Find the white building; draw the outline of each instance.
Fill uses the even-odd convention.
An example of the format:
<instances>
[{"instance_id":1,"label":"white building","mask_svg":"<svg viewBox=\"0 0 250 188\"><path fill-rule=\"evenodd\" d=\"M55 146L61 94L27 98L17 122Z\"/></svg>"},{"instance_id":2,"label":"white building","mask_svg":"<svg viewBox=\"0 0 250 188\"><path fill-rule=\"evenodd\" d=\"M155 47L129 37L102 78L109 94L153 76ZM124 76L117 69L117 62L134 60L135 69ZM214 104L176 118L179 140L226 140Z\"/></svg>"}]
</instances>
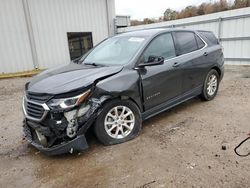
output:
<instances>
[{"instance_id":1,"label":"white building","mask_svg":"<svg viewBox=\"0 0 250 188\"><path fill-rule=\"evenodd\" d=\"M126 15L116 15L116 24L117 28L122 28L131 26L131 23L130 16Z\"/></svg>"},{"instance_id":2,"label":"white building","mask_svg":"<svg viewBox=\"0 0 250 188\"><path fill-rule=\"evenodd\" d=\"M10 73L27 71L35 69L43 69L53 67L57 65L69 63L71 59L78 57L90 48L109 36L114 34L115 29L114 25L115 19L115 7L114 0L0 0L0 74L5 73Z\"/></svg>"}]
</instances>

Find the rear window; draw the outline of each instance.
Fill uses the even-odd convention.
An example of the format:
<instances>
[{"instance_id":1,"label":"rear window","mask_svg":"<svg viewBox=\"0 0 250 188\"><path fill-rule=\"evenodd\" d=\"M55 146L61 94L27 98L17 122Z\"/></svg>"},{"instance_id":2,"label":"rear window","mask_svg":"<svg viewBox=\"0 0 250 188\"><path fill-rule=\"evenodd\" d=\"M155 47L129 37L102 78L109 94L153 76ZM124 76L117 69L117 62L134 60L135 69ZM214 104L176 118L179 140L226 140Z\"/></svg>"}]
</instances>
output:
<instances>
[{"instance_id":1,"label":"rear window","mask_svg":"<svg viewBox=\"0 0 250 188\"><path fill-rule=\"evenodd\" d=\"M193 32L179 31L181 32L177 31L179 32L175 32L175 41L177 45L178 56L179 55L180 55L188 53L196 50L199 49L198 44L197 46L197 41L196 36ZM201 44L200 44L201 46L203 45Z\"/></svg>"},{"instance_id":2,"label":"rear window","mask_svg":"<svg viewBox=\"0 0 250 188\"><path fill-rule=\"evenodd\" d=\"M215 44L219 44L219 41L218 40L212 32L206 31L200 31L199 33L205 37L206 37L206 38L210 43Z\"/></svg>"}]
</instances>

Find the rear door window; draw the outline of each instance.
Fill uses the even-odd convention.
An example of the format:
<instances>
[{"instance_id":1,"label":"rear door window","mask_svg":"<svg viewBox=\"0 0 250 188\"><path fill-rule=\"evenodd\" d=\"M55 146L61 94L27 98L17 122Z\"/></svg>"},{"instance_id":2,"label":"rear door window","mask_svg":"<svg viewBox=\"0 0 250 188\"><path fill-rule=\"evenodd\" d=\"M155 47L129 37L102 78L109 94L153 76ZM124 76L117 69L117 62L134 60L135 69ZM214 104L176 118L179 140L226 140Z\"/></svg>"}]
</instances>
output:
<instances>
[{"instance_id":1,"label":"rear door window","mask_svg":"<svg viewBox=\"0 0 250 188\"><path fill-rule=\"evenodd\" d=\"M171 33L166 33L158 36L154 39L153 40L149 45L145 51L143 57L144 55L144 60L147 61L150 55L151 56L160 56L165 58L163 59L168 59L172 58L176 56L174 44L173 40L172 35Z\"/></svg>"},{"instance_id":2,"label":"rear door window","mask_svg":"<svg viewBox=\"0 0 250 188\"><path fill-rule=\"evenodd\" d=\"M180 55L185 54L196 50L199 49L196 40L196 36L193 32L179 31L178 32L174 32L175 40L177 48L177 52L179 56Z\"/></svg>"}]
</instances>

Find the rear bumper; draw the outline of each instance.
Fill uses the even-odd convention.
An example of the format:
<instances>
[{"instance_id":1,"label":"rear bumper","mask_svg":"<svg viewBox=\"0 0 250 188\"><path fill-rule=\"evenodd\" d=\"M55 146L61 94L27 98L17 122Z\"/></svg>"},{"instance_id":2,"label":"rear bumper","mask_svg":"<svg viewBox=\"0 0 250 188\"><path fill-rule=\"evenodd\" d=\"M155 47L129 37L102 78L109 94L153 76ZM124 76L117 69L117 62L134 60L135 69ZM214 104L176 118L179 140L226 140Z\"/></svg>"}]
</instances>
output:
<instances>
[{"instance_id":1,"label":"rear bumper","mask_svg":"<svg viewBox=\"0 0 250 188\"><path fill-rule=\"evenodd\" d=\"M223 79L224 75L224 66L220 67L221 74L220 75L220 81Z\"/></svg>"},{"instance_id":2,"label":"rear bumper","mask_svg":"<svg viewBox=\"0 0 250 188\"><path fill-rule=\"evenodd\" d=\"M23 126L25 136L26 138L30 143L32 145L36 148L43 153L47 155L58 155L66 153L80 152L86 150L88 147L88 143L87 145L86 139L84 135L79 135L75 138L72 140L50 147L47 148L35 142L33 138L32 133L29 127L25 122Z\"/></svg>"}]
</instances>

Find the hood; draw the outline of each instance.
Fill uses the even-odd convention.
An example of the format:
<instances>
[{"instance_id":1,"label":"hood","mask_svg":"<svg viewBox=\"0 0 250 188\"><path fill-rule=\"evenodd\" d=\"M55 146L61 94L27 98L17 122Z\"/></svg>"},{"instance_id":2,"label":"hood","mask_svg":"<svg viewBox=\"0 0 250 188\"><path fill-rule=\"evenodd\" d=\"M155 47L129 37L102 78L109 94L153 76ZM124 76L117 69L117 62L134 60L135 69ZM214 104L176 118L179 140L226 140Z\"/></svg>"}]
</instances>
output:
<instances>
[{"instance_id":1,"label":"hood","mask_svg":"<svg viewBox=\"0 0 250 188\"><path fill-rule=\"evenodd\" d=\"M114 66L104 67L79 64L71 63L68 65L64 66L54 69L45 71L39 74L32 79L27 88L28 92L38 93L51 94L55 95L57 94L66 93L77 89L86 87L94 83L96 80L116 74L122 70L123 66Z\"/></svg>"}]
</instances>

